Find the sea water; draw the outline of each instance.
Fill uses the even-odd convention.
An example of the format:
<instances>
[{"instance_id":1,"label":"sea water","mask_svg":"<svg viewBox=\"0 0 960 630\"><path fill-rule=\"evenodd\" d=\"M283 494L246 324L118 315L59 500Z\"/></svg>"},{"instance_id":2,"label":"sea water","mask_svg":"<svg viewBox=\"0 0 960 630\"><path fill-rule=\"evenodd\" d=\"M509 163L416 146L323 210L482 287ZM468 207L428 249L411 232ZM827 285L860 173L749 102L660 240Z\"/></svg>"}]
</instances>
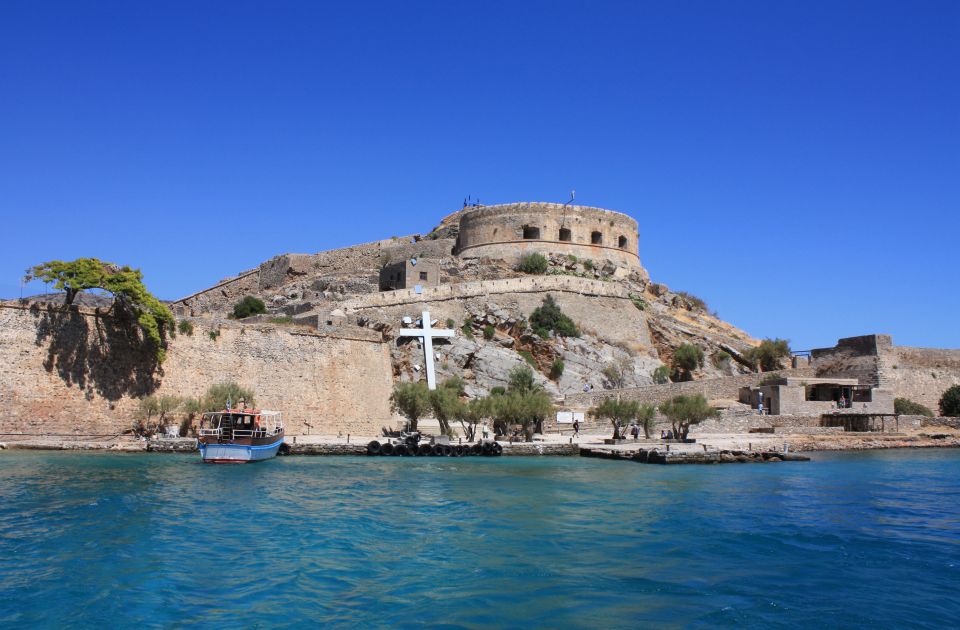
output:
<instances>
[{"instance_id":1,"label":"sea water","mask_svg":"<svg viewBox=\"0 0 960 630\"><path fill-rule=\"evenodd\" d=\"M200 624L211 627L329 626L568 627L837 627L954 626L960 625L960 451L930 450L818 455L809 463L669 467L577 458L397 458L289 457L243 466L202 465L196 455L0 452L0 627L164 627Z\"/></svg>"}]
</instances>

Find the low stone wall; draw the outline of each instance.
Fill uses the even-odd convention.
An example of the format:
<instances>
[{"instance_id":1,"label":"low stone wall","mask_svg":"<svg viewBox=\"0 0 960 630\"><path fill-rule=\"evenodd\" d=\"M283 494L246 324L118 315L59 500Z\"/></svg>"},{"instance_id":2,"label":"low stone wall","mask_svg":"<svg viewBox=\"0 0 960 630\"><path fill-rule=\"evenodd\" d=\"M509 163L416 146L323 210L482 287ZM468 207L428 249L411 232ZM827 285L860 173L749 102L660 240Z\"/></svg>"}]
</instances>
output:
<instances>
[{"instance_id":1,"label":"low stone wall","mask_svg":"<svg viewBox=\"0 0 960 630\"><path fill-rule=\"evenodd\" d=\"M580 295L629 299L628 292L616 283L571 276L534 276L496 280L478 281L453 284L444 284L437 287L423 288L421 294L412 289L388 291L363 296L345 301L342 305L344 312L354 312L366 309L421 303L441 302L447 300L454 300L501 294L536 293L551 291L572 293Z\"/></svg>"},{"instance_id":2,"label":"low stone wall","mask_svg":"<svg viewBox=\"0 0 960 630\"><path fill-rule=\"evenodd\" d=\"M710 419L691 427L690 435L721 433L747 433L752 429L767 428L772 427L787 430L797 428L820 427L820 416L797 416L757 415L732 416Z\"/></svg>"},{"instance_id":3,"label":"low stone wall","mask_svg":"<svg viewBox=\"0 0 960 630\"><path fill-rule=\"evenodd\" d=\"M677 395L703 394L708 400L715 399L737 400L740 387L754 387L763 379L772 375L783 377L797 377L812 376L812 368L796 368L758 374L753 373L720 378L614 390L601 390L584 393L566 394L563 406L575 410L585 410L595 406L607 398L620 398L626 400L634 400L649 404L660 404Z\"/></svg>"},{"instance_id":4,"label":"low stone wall","mask_svg":"<svg viewBox=\"0 0 960 630\"><path fill-rule=\"evenodd\" d=\"M499 442L503 447L503 456L575 456L580 454L580 448L578 444L532 443L517 443Z\"/></svg>"},{"instance_id":5,"label":"low stone wall","mask_svg":"<svg viewBox=\"0 0 960 630\"><path fill-rule=\"evenodd\" d=\"M911 416L908 418L914 418L918 422L920 427L946 427L956 429L960 429L960 417L936 417L932 418L923 416ZM901 416L903 419L905 416Z\"/></svg>"},{"instance_id":6,"label":"low stone wall","mask_svg":"<svg viewBox=\"0 0 960 630\"><path fill-rule=\"evenodd\" d=\"M338 443L334 444L326 443L298 443L287 438L285 441L289 448L288 455L295 455L336 456L353 456L366 455L366 443L360 443L346 444Z\"/></svg>"}]
</instances>

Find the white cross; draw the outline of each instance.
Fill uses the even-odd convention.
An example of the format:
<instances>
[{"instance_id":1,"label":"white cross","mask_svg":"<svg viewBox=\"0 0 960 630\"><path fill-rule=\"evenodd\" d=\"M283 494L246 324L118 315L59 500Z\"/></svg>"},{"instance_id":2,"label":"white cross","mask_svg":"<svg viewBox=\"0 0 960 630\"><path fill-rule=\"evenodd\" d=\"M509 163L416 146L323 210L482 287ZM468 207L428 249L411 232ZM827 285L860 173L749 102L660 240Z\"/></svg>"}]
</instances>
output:
<instances>
[{"instance_id":1,"label":"white cross","mask_svg":"<svg viewBox=\"0 0 960 630\"><path fill-rule=\"evenodd\" d=\"M399 335L405 337L418 337L422 339L425 354L428 389L432 390L436 389L436 381L434 367L433 337L453 337L455 333L452 329L439 329L431 328L431 321L429 311L422 312L422 328L400 328Z\"/></svg>"}]
</instances>

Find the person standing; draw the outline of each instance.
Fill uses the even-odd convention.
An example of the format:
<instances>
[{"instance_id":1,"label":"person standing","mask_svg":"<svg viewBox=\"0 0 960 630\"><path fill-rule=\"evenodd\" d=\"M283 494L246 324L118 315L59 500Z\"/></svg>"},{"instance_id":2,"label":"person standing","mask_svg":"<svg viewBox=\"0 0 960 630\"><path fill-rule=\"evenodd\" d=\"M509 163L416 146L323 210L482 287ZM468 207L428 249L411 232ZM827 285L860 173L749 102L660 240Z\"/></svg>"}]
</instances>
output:
<instances>
[{"instance_id":1,"label":"person standing","mask_svg":"<svg viewBox=\"0 0 960 630\"><path fill-rule=\"evenodd\" d=\"M574 429L573 437L577 438L579 437L579 433L580 425L579 419L575 418L573 424L573 431Z\"/></svg>"}]
</instances>

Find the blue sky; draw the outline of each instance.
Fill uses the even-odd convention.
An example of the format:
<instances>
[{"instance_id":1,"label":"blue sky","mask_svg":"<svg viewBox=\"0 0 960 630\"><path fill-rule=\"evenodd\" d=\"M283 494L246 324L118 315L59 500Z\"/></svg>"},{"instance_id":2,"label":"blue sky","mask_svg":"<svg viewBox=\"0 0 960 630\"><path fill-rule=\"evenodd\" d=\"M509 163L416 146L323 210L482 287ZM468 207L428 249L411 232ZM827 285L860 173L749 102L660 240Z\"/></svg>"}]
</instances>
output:
<instances>
[{"instance_id":1,"label":"blue sky","mask_svg":"<svg viewBox=\"0 0 960 630\"><path fill-rule=\"evenodd\" d=\"M788 337L796 349L831 345L838 337L884 331L906 345L960 347L957 235L960 180L960 3L952 1L854 2L161 2L3 2L0 6L0 204L5 236L0 254L0 297L17 297L24 268L47 259L92 256L142 268L149 288L165 300L180 297L283 252L313 252L405 233L426 232L471 193L485 203L527 200L562 201L576 188L578 202L627 212L639 221L641 258L655 280L700 296L725 319L755 335Z\"/></svg>"}]
</instances>

